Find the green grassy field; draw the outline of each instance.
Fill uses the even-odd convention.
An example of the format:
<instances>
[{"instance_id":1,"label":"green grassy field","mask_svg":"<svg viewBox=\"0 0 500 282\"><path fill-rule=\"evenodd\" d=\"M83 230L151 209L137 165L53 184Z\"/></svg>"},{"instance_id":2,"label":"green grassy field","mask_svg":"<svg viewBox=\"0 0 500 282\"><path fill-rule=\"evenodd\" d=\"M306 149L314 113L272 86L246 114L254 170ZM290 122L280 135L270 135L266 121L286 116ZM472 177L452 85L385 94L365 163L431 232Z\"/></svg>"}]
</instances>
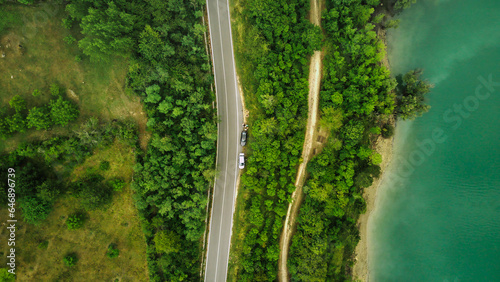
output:
<instances>
[{"instance_id":1,"label":"green grassy field","mask_svg":"<svg viewBox=\"0 0 500 282\"><path fill-rule=\"evenodd\" d=\"M79 105L81 112L79 122L85 120L91 116L97 116L100 120L109 121L115 119L133 119L139 124L141 143L143 149L147 143L146 124L146 115L142 108L139 97L127 93L125 82L128 65L127 59L113 57L110 63L96 63L83 56L76 43L68 44L63 41L64 37L71 35L78 39L78 30L74 26L72 30L65 29L61 24L65 14L63 6L53 6L48 4L34 7L2 5L2 9L14 15L19 19L10 24L0 32L0 53L4 53L5 57L0 59L0 106L7 106L9 101L14 95L19 94L27 101L28 105L39 105L47 102L50 97L49 86L54 83L58 84L68 98ZM42 134L29 131L18 138L11 139L16 143L20 139L26 140L33 134L38 135ZM42 94L38 97L32 97L34 89L39 89ZM79 63L74 59L80 55L83 59ZM3 149L13 142L6 142Z\"/></svg>"},{"instance_id":2,"label":"green grassy field","mask_svg":"<svg viewBox=\"0 0 500 282\"><path fill-rule=\"evenodd\" d=\"M71 34L78 39L78 31L75 26L71 31L62 27L61 22L65 16L64 5L43 4L32 6L4 4L0 6L0 54L6 54L0 60L0 107L8 107L8 101L15 95L19 94L26 100L29 108L47 103L50 98L49 86L55 82L62 88L64 96L78 105L80 110L79 119L65 127L55 127L51 130L28 130L0 142L0 152L15 149L20 142L69 135L91 116L98 117L101 122L109 122L113 120L131 120L138 124L141 149L145 148L149 137L146 131L146 117L138 96L128 93L125 82L128 65L127 59L113 58L109 63L93 63L83 56L81 62L74 59L82 55L75 42L70 45L64 42L63 38ZM58 199L48 218L39 226L23 223L19 210L16 215L19 221L16 236L17 281L145 281L149 278L146 260L146 244L129 185L132 179L136 150L117 141L107 148L97 150L82 164L76 167L68 180L76 180L88 170L95 170L102 161L109 161L110 167L109 171L99 172L106 180L117 177L124 179L127 184L121 192L115 192L112 203L104 209L86 212L87 219L82 229L68 230L65 223L68 215L81 211L79 200L67 194ZM7 229L0 230L0 245L1 263L5 264L5 259L9 246L5 243L8 235ZM62 262L63 256L74 251L78 257L77 265L68 269ZM109 244L116 244L121 254L112 260L105 255ZM0 222L6 222L8 213L5 207L0 207ZM31 94L37 88L43 93L36 98ZM39 243L48 242L47 248L39 248Z\"/></svg>"}]
</instances>

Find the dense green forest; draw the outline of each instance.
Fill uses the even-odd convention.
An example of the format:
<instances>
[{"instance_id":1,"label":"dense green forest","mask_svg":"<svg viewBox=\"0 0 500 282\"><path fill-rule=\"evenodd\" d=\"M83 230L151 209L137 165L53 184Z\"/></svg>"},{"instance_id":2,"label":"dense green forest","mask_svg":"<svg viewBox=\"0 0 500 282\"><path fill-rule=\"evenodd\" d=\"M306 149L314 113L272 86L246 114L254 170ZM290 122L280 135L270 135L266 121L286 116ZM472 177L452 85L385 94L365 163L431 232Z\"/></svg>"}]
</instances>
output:
<instances>
[{"instance_id":1,"label":"dense green forest","mask_svg":"<svg viewBox=\"0 0 500 282\"><path fill-rule=\"evenodd\" d=\"M389 71L380 63L385 55L385 46L377 36L376 29L391 27L385 18L385 10L379 8L375 10L380 4L378 0L355 0L349 1L329 0L323 13L322 24L326 39L320 106L323 123L334 123L328 141L322 152L310 162L307 169L309 176L304 189L306 196L299 213L298 227L292 241L288 263L292 281L343 281L352 279L352 267L354 263L354 250L359 240L359 231L356 225L360 213L365 213L366 205L363 196L363 189L370 186L374 178L379 177L381 157L373 148L374 141L381 133L383 137L391 137L393 130L390 120L394 114L404 119L420 115L428 109L424 102L424 95L429 91L430 85L426 82L418 79L422 71L411 71L398 81L390 77ZM395 10L401 10L403 6L397 6Z\"/></svg>"},{"instance_id":2,"label":"dense green forest","mask_svg":"<svg viewBox=\"0 0 500 282\"><path fill-rule=\"evenodd\" d=\"M304 130L307 116L308 76L309 56L321 45L321 31L310 23L306 16L309 9L309 0L281 1L261 1L247 0L238 2L238 6L243 7L239 14L233 14L244 31L242 43L237 44L237 55L247 104L251 107L250 134L247 169L241 178L240 191L246 199L240 208L245 211L239 219L240 225L235 236L244 240L235 240L232 246L236 259L231 262L234 269L230 274L237 281L271 281L277 278L277 263L279 255L279 239L290 196L295 188L294 183L304 139Z\"/></svg>"},{"instance_id":3,"label":"dense green forest","mask_svg":"<svg viewBox=\"0 0 500 282\"><path fill-rule=\"evenodd\" d=\"M151 281L191 281L199 277L201 253L201 238L204 232L208 189L214 176L216 130L215 111L211 106L215 96L209 89L213 80L210 74L210 61L206 54L203 36L206 29L202 24L204 1L151 1L73 1L65 7L71 17L67 20L79 22L84 37L77 43L91 60L106 60L112 53L130 58L128 78L128 85L143 98L148 116L148 127L152 132L152 137L145 155L139 157L132 188L136 191L136 204L144 220L144 230L148 244L148 260Z\"/></svg>"},{"instance_id":4,"label":"dense green forest","mask_svg":"<svg viewBox=\"0 0 500 282\"><path fill-rule=\"evenodd\" d=\"M364 188L370 186L374 177L379 177L381 157L371 146L373 139L381 133L381 128L388 120L394 109L394 95L395 81L389 77L389 71L380 63L385 54L384 45L378 38L375 30L375 25L371 23L375 7L379 5L379 1L332 1L326 1L326 7L323 12L322 23L326 39L320 106L323 119L330 119L325 113L336 112L333 128L323 151L312 159L307 168L309 176L304 187L306 197L300 209L297 230L292 240L288 263L292 281L343 281L352 279L350 269L353 264L353 253L359 239L359 232L356 225L360 213L364 213L366 206L362 194Z\"/></svg>"}]
</instances>

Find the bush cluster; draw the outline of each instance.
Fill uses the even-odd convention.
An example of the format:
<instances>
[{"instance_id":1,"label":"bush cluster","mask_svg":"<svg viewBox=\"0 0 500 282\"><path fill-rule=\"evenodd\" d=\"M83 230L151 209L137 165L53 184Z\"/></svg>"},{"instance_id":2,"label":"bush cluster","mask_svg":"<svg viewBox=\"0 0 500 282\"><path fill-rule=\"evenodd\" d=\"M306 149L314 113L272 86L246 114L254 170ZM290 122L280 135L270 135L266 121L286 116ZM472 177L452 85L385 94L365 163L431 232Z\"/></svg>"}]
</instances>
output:
<instances>
[{"instance_id":1,"label":"bush cluster","mask_svg":"<svg viewBox=\"0 0 500 282\"><path fill-rule=\"evenodd\" d=\"M116 244L110 244L106 253L106 256L109 258L115 258L119 256L119 250L117 249Z\"/></svg>"},{"instance_id":2,"label":"bush cluster","mask_svg":"<svg viewBox=\"0 0 500 282\"><path fill-rule=\"evenodd\" d=\"M395 130L394 126L388 123L386 125L385 123L383 127L382 128L382 136L385 138L389 138L393 136L394 134L394 130Z\"/></svg>"},{"instance_id":3,"label":"bush cluster","mask_svg":"<svg viewBox=\"0 0 500 282\"><path fill-rule=\"evenodd\" d=\"M78 229L82 227L84 223L85 217L85 215L81 213L77 213L69 215L66 221L67 228L70 230Z\"/></svg>"},{"instance_id":4,"label":"bush cluster","mask_svg":"<svg viewBox=\"0 0 500 282\"><path fill-rule=\"evenodd\" d=\"M72 253L67 255L63 258L63 262L67 267L71 267L75 266L78 260L77 255L74 253Z\"/></svg>"},{"instance_id":5,"label":"bush cluster","mask_svg":"<svg viewBox=\"0 0 500 282\"><path fill-rule=\"evenodd\" d=\"M76 197L80 199L81 206L88 210L92 210L103 207L111 202L112 196L112 190L103 181L105 178L98 174L87 174L82 178L72 184L72 189Z\"/></svg>"},{"instance_id":6,"label":"bush cluster","mask_svg":"<svg viewBox=\"0 0 500 282\"><path fill-rule=\"evenodd\" d=\"M108 183L113 190L114 191L120 192L125 187L126 183L123 179L115 178L116 179L111 179Z\"/></svg>"},{"instance_id":7,"label":"bush cluster","mask_svg":"<svg viewBox=\"0 0 500 282\"><path fill-rule=\"evenodd\" d=\"M43 240L45 241L40 242L38 246L39 249L47 249L48 247L49 242L47 240Z\"/></svg>"},{"instance_id":8,"label":"bush cluster","mask_svg":"<svg viewBox=\"0 0 500 282\"><path fill-rule=\"evenodd\" d=\"M110 163L107 161L102 161L99 166L99 169L102 171L106 171L110 169Z\"/></svg>"},{"instance_id":9,"label":"bush cluster","mask_svg":"<svg viewBox=\"0 0 500 282\"><path fill-rule=\"evenodd\" d=\"M57 84L53 84L50 89L54 97L45 105L28 109L26 101L19 95L12 97L9 103L11 109L9 110L4 109L0 115L0 138L6 138L17 132L24 132L29 128L34 128L38 130L45 130L55 126L64 126L73 121L78 117L79 113L78 107L69 101L63 98L60 94L59 86ZM35 90L32 95L36 97L40 95L40 90Z\"/></svg>"},{"instance_id":10,"label":"bush cluster","mask_svg":"<svg viewBox=\"0 0 500 282\"><path fill-rule=\"evenodd\" d=\"M92 152L92 148L109 146L116 138L137 148L137 135L134 124L126 122L115 122L111 124L99 125L97 118L92 118L70 137L56 137L42 141L36 141L29 143L21 143L17 149L7 154L0 155L0 168L5 170L9 167L16 167L20 169L15 173L19 179L16 184L17 199L20 203L22 215L26 222L39 225L49 215L54 203L66 189L67 184L61 183L53 170L54 165L60 165L59 178L67 176L77 164L82 163ZM70 191L77 197L81 198L80 202L83 208L90 210L104 206L111 201L112 192L121 190L126 184L124 180L118 179L113 179L108 183L104 182L102 176L97 175L97 170L87 174L70 185ZM7 185L0 192L4 196L0 197L0 203L7 204ZM67 224L73 224L70 218Z\"/></svg>"}]
</instances>

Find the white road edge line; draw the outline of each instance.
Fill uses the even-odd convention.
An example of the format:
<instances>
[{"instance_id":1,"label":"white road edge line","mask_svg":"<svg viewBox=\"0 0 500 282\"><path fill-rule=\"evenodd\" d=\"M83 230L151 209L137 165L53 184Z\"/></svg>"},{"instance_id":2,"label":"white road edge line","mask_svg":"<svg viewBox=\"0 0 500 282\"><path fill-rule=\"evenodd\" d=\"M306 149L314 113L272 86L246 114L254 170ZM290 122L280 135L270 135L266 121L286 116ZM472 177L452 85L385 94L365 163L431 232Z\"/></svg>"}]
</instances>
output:
<instances>
[{"instance_id":1,"label":"white road edge line","mask_svg":"<svg viewBox=\"0 0 500 282\"><path fill-rule=\"evenodd\" d=\"M235 85L235 91L237 111L237 122L236 124L238 129L240 123L239 118L241 98L238 94L238 83L237 79L235 63L234 50L232 35L231 19L230 14L230 9L229 0L226 0L227 4L227 11L229 24L229 28L231 48L231 57L233 65L233 73ZM228 280L227 279L227 275L229 259L231 245L231 241L233 228L233 218L236 204L237 186L239 176L238 169L235 165L235 181L233 189L234 190L233 197L233 202L231 215L230 219L231 224L229 240L228 257L227 255L228 261L226 265L226 275L224 281ZM236 133L236 143L238 146L236 152L236 159L238 159L239 152L238 135Z\"/></svg>"}]
</instances>

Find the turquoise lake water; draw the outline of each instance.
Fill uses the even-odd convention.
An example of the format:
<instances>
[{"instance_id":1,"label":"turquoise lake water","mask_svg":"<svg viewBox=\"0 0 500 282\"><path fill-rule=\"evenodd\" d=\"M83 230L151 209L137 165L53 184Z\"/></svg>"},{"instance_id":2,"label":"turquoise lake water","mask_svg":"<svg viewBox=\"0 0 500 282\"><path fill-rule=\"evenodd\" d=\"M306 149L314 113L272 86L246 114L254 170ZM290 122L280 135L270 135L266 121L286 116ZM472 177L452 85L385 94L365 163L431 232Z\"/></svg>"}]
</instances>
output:
<instances>
[{"instance_id":1,"label":"turquoise lake water","mask_svg":"<svg viewBox=\"0 0 500 282\"><path fill-rule=\"evenodd\" d=\"M388 53L393 75L417 68L424 68L424 78L435 84L428 98L431 109L421 117L409 122L398 122L395 140L394 157L379 187L376 208L369 221L369 259L370 281L500 281L500 26L500 0L420 0L417 4L402 14L399 28L388 32Z\"/></svg>"}]
</instances>

